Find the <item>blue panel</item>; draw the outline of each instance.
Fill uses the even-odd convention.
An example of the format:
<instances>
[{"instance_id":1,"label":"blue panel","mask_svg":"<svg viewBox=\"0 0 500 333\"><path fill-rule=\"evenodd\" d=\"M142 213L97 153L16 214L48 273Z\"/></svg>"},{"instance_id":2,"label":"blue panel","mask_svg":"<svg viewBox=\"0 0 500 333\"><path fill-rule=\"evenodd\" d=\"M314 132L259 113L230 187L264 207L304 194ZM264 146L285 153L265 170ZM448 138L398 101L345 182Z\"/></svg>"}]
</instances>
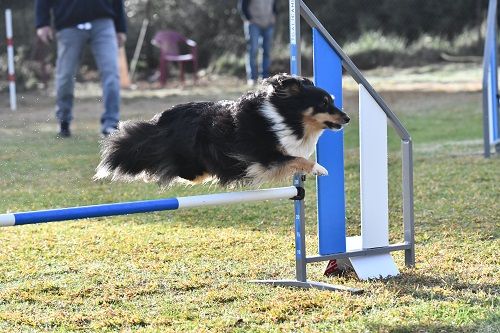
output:
<instances>
[{"instance_id":1,"label":"blue panel","mask_svg":"<svg viewBox=\"0 0 500 333\"><path fill-rule=\"evenodd\" d=\"M343 130L335 132L326 130L320 138L317 147L317 161L328 170L329 176L318 177L318 222L319 254L324 255L346 252L345 203L344 178L344 146ZM340 58L317 29L313 29L313 67L315 84L326 90L335 97L335 104L338 108L342 108L342 62Z\"/></svg>"},{"instance_id":2,"label":"blue panel","mask_svg":"<svg viewBox=\"0 0 500 333\"><path fill-rule=\"evenodd\" d=\"M498 87L497 60L496 47L497 49L496 40L496 34L493 34L493 39L489 42L491 43L490 47L491 51L490 58L490 70L491 80L492 100L491 102L493 110L492 111L492 116L491 118L493 131L492 132L493 143L497 141L500 137L499 133L498 122L499 111L498 106Z\"/></svg>"},{"instance_id":3,"label":"blue panel","mask_svg":"<svg viewBox=\"0 0 500 333\"><path fill-rule=\"evenodd\" d=\"M77 207L27 212L15 213L15 225L32 224L38 223L71 220L95 217L121 215L156 211L167 210L174 210L178 208L179 204L176 198L129 202Z\"/></svg>"}]
</instances>

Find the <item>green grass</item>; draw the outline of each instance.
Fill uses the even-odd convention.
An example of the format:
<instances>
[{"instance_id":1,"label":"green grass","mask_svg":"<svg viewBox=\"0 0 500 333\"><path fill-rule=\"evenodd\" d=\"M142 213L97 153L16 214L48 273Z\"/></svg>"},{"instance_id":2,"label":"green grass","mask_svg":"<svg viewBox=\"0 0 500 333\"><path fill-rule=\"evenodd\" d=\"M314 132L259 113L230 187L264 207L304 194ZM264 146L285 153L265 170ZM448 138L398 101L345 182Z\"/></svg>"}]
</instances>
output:
<instances>
[{"instance_id":1,"label":"green grass","mask_svg":"<svg viewBox=\"0 0 500 333\"><path fill-rule=\"evenodd\" d=\"M417 40L410 42L403 38L395 35L386 35L380 31L368 31L363 34L356 40L348 42L342 47L347 54L353 55L377 51L385 51L391 53L404 55L408 57L414 56L418 53L428 50L433 50L437 52L445 52L454 54L459 53L470 55L466 52L478 45L478 35L477 28L473 29L466 29L452 40L448 40L438 36L423 35ZM404 59L399 60L404 62Z\"/></svg>"},{"instance_id":2,"label":"green grass","mask_svg":"<svg viewBox=\"0 0 500 333\"><path fill-rule=\"evenodd\" d=\"M132 331L137 332L454 332L496 332L500 330L498 253L500 214L499 204L500 162L498 155L486 161L481 155L480 93L441 93L385 92L383 96L408 128L414 140L415 156L415 205L417 265L414 269L405 268L402 252L393 254L402 274L392 279L361 282L352 273L336 278L323 278L324 263L308 266L309 279L364 288L362 295L269 287L247 283L252 279L290 278L294 275L293 213L291 202L267 202L218 207L6 228L0 229L0 332ZM98 129L99 105L92 99L78 100L73 138L61 141L54 138L55 125L51 122L52 104L49 98L34 95L24 97L19 113L0 112L0 212L7 212L218 192L223 190L215 186L175 187L161 191L155 184L94 182L90 179L98 162ZM346 130L346 174L349 235L359 232L357 123L355 115L354 122ZM399 142L391 129L389 144L391 241L402 241L400 186L401 182ZM124 101L123 118L148 118L171 103L190 99L189 95L162 99L133 98ZM315 222L314 181L311 176L307 182L307 245L310 255L317 251ZM348 91L345 96L345 109L355 110L357 95ZM217 97L210 93L199 99L213 99ZM221 98L234 96L220 92Z\"/></svg>"}]
</instances>

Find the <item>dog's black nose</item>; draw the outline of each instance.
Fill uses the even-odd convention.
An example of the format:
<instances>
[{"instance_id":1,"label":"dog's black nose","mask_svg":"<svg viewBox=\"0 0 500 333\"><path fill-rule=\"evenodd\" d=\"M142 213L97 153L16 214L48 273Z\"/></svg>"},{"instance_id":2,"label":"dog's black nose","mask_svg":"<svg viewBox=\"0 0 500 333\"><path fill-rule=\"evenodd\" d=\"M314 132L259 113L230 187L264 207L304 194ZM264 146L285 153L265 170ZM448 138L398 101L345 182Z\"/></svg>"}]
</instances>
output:
<instances>
[{"instance_id":1,"label":"dog's black nose","mask_svg":"<svg viewBox=\"0 0 500 333\"><path fill-rule=\"evenodd\" d=\"M346 124L349 123L350 119L350 117L346 115L343 116L343 117Z\"/></svg>"}]
</instances>

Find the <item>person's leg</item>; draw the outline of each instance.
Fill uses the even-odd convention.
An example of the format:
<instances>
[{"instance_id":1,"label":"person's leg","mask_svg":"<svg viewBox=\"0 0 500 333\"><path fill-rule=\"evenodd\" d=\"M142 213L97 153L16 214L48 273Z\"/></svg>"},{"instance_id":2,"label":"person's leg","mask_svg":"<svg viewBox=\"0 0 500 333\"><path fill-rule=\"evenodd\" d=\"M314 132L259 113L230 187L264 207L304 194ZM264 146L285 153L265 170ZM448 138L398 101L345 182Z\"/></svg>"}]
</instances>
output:
<instances>
[{"instance_id":1,"label":"person's leg","mask_svg":"<svg viewBox=\"0 0 500 333\"><path fill-rule=\"evenodd\" d=\"M63 136L69 136L69 124L73 118L72 112L74 96L74 82L82 50L88 38L88 34L84 31L74 28L66 28L56 33L57 43L57 55L55 80L56 92L56 117L63 127L67 126L68 130L67 135L62 131Z\"/></svg>"},{"instance_id":2,"label":"person's leg","mask_svg":"<svg viewBox=\"0 0 500 333\"><path fill-rule=\"evenodd\" d=\"M262 29L262 46L263 50L262 69L262 78L267 78L270 74L271 59L271 55L273 40L274 31L274 27L272 24L270 27Z\"/></svg>"},{"instance_id":3,"label":"person's leg","mask_svg":"<svg viewBox=\"0 0 500 333\"><path fill-rule=\"evenodd\" d=\"M90 42L93 54L97 64L100 73L103 92L104 113L101 118L101 127L102 133L106 135L109 129L117 128L119 119L120 101L120 85L118 65L118 46L116 37L116 33L113 21L110 19L99 19L92 22L91 37Z\"/></svg>"},{"instance_id":4,"label":"person's leg","mask_svg":"<svg viewBox=\"0 0 500 333\"><path fill-rule=\"evenodd\" d=\"M246 65L247 79L256 81L258 78L258 74L257 57L259 45L259 35L260 37L259 27L255 24L245 22L244 28L245 30L245 37L247 45L247 52Z\"/></svg>"}]
</instances>

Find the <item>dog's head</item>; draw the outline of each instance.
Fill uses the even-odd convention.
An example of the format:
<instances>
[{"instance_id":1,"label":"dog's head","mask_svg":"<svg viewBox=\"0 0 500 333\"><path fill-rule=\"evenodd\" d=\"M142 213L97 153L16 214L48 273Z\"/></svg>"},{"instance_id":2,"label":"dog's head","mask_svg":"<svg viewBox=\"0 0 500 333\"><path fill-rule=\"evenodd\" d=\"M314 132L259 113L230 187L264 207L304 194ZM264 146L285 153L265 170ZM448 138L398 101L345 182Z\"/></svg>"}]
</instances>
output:
<instances>
[{"instance_id":1,"label":"dog's head","mask_svg":"<svg viewBox=\"0 0 500 333\"><path fill-rule=\"evenodd\" d=\"M278 74L265 80L264 85L267 89L269 98L273 105L284 111L292 116L300 116L303 123L307 126L311 126L316 129L323 129L340 130L342 126L348 123L351 119L344 112L335 106L333 97L329 93L322 89L314 86L313 82L306 78L297 76L292 76L285 74Z\"/></svg>"}]
</instances>

